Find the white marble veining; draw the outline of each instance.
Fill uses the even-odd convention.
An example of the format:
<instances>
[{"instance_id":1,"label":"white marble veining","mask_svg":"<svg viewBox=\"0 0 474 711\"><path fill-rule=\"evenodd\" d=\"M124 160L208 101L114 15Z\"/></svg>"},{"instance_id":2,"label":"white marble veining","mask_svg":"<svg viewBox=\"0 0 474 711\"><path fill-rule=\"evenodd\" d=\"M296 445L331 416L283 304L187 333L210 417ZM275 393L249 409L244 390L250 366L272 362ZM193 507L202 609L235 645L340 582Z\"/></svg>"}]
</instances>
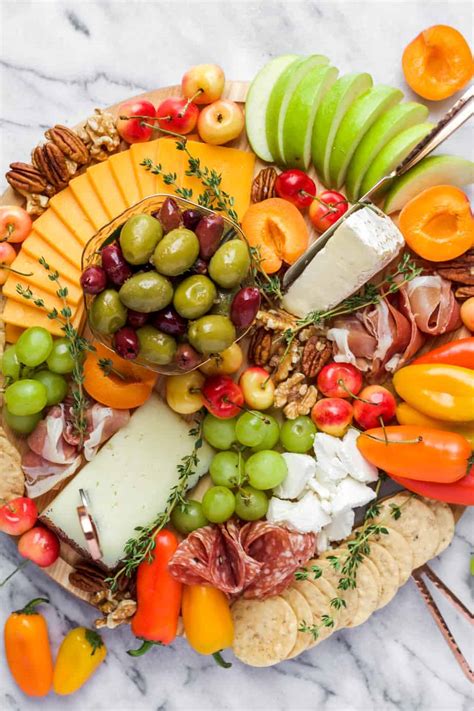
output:
<instances>
[{"instance_id":1,"label":"white marble veining","mask_svg":"<svg viewBox=\"0 0 474 711\"><path fill-rule=\"evenodd\" d=\"M10 161L26 159L45 129L57 121L73 125L94 109L151 88L177 83L188 66L206 60L222 64L229 78L248 79L271 57L285 52L326 53L342 71L370 71L376 81L400 86L410 95L401 75L400 62L402 47L422 29L438 22L457 26L467 37L472 30L471 2L424 0L409 1L255 2L196 2L180 0L165 2L83 2L0 0L0 143L2 174ZM236 662L229 671L218 669L211 660L194 654L181 639L168 650L155 649L142 659L133 660L124 653L135 643L127 628L104 633L110 653L99 673L76 695L67 699L51 696L40 702L43 710L64 709L195 711L257 709L267 710L402 711L459 711L473 707L472 688L459 669L411 580L385 609L375 614L362 627L337 633L319 647L290 662L268 669L250 669ZM0 590L0 621L35 595L48 595L52 602L46 611L54 650L69 627L92 624L94 610L67 594L31 565L18 574L8 587ZM470 604L469 556L472 550L473 511L459 523L455 541L433 566L466 604ZM6 711L34 709L40 704L23 696L11 679L0 651L0 707ZM473 645L466 626L441 599L439 604L473 665ZM0 579L19 562L13 542L1 535ZM462 156L472 144L472 129L465 127L451 139L446 149ZM435 117L450 103L435 107Z\"/></svg>"}]
</instances>

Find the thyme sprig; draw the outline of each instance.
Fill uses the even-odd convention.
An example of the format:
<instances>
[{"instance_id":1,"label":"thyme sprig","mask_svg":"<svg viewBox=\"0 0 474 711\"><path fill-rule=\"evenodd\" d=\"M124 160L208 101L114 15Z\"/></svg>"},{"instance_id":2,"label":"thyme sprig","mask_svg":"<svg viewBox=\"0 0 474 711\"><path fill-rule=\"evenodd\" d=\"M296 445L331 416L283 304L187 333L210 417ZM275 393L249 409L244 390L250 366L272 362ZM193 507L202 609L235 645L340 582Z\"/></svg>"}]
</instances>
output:
<instances>
[{"instance_id":1,"label":"thyme sprig","mask_svg":"<svg viewBox=\"0 0 474 711\"><path fill-rule=\"evenodd\" d=\"M62 307L59 311L55 308L48 310L43 299L36 296L30 287L23 287L19 282L16 286L16 292L28 301L32 301L34 305L47 311L48 319L56 321L61 324L61 328L68 343L70 354L74 363L71 376L74 386L72 392L73 403L71 409L73 429L79 440L79 447L82 447L87 429L86 413L88 402L83 386L84 378L83 362L85 353L95 350L94 346L76 330L71 321L72 312L67 300L69 293L68 288L61 283L58 271L52 269L42 256L38 261L48 274L48 279L57 285L56 295L62 302Z\"/></svg>"},{"instance_id":2,"label":"thyme sprig","mask_svg":"<svg viewBox=\"0 0 474 711\"><path fill-rule=\"evenodd\" d=\"M136 527L137 537L128 539L124 548L124 556L121 566L114 576L106 579L107 583L112 591L116 589L119 579L123 576L130 577L142 561L150 560L155 544L154 535L169 523L172 511L177 504L186 505L185 494L190 477L194 474L199 463L198 453L203 444L202 425L203 417L196 424L189 431L189 436L194 438L193 448L190 454L185 456L177 466L178 476L178 482L170 491L164 510L158 514L150 524Z\"/></svg>"},{"instance_id":3,"label":"thyme sprig","mask_svg":"<svg viewBox=\"0 0 474 711\"><path fill-rule=\"evenodd\" d=\"M318 624L313 623L312 625L309 625L304 621L301 622L298 628L298 632L307 633L311 635L316 642L319 637L321 630L325 628L333 628L335 625L335 621L333 617L327 614L323 614L321 618L321 622Z\"/></svg>"}]
</instances>

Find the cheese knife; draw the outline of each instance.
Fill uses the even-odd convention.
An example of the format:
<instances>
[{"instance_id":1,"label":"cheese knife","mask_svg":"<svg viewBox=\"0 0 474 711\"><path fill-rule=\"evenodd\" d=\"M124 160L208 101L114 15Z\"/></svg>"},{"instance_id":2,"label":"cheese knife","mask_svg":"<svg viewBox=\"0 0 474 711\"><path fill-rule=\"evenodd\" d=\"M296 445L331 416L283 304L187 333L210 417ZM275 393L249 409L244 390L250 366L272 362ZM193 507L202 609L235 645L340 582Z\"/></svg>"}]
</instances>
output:
<instances>
[{"instance_id":1,"label":"cheese knife","mask_svg":"<svg viewBox=\"0 0 474 711\"><path fill-rule=\"evenodd\" d=\"M427 156L469 119L474 115L474 86L471 86L460 98L437 124L428 135L423 138L400 164L387 175L382 178L338 219L332 226L327 229L285 273L282 280L283 291L286 291L301 274L319 251L323 248L339 226L353 213L366 205L372 205L375 197L382 187L388 185L393 179L401 176Z\"/></svg>"}]
</instances>

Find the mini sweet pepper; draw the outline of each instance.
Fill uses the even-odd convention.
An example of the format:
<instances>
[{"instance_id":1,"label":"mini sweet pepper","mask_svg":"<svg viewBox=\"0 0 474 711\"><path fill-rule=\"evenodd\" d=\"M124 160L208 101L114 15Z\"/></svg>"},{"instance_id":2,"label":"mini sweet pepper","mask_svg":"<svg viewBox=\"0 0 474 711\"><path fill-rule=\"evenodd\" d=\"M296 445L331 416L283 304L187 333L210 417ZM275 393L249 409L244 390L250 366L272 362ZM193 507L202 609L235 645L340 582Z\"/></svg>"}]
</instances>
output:
<instances>
[{"instance_id":1,"label":"mini sweet pepper","mask_svg":"<svg viewBox=\"0 0 474 711\"><path fill-rule=\"evenodd\" d=\"M60 646L54 669L53 686L56 693L62 695L68 695L78 690L92 675L105 658L107 653L106 647L98 633L93 630L79 627L69 631Z\"/></svg>"}]
</instances>

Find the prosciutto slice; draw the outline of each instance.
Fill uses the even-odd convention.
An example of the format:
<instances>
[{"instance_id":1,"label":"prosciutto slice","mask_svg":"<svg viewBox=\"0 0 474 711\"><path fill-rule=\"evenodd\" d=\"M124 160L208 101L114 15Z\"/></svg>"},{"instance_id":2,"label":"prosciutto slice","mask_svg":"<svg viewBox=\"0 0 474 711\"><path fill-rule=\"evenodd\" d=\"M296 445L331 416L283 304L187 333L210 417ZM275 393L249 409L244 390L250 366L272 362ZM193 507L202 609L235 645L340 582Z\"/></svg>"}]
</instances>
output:
<instances>
[{"instance_id":1,"label":"prosciutto slice","mask_svg":"<svg viewBox=\"0 0 474 711\"><path fill-rule=\"evenodd\" d=\"M119 430L128 423L130 416L129 410L120 410L102 406L98 403L94 403L87 413L88 434L84 441L84 456L88 462L95 456L100 445L106 441Z\"/></svg>"},{"instance_id":2,"label":"prosciutto slice","mask_svg":"<svg viewBox=\"0 0 474 711\"><path fill-rule=\"evenodd\" d=\"M451 282L444 279L438 274L424 275L416 277L405 285L402 290L406 295L417 326L422 332L433 336L449 332L459 327L461 323L460 316L460 309L451 287Z\"/></svg>"},{"instance_id":3,"label":"prosciutto slice","mask_svg":"<svg viewBox=\"0 0 474 711\"><path fill-rule=\"evenodd\" d=\"M77 448L65 441L63 436L66 425L65 405L59 405L51 408L48 413L45 419L41 420L30 435L27 440L28 445L32 451L44 459L52 463L63 464L69 464L74 460L77 455Z\"/></svg>"},{"instance_id":4,"label":"prosciutto slice","mask_svg":"<svg viewBox=\"0 0 474 711\"><path fill-rule=\"evenodd\" d=\"M32 498L40 496L55 487L64 480L76 472L80 465L82 460L81 456L76 456L69 464L63 464L53 463L45 459L32 450L28 450L23 456L22 461L22 466L25 476L25 483L28 496Z\"/></svg>"}]
</instances>

